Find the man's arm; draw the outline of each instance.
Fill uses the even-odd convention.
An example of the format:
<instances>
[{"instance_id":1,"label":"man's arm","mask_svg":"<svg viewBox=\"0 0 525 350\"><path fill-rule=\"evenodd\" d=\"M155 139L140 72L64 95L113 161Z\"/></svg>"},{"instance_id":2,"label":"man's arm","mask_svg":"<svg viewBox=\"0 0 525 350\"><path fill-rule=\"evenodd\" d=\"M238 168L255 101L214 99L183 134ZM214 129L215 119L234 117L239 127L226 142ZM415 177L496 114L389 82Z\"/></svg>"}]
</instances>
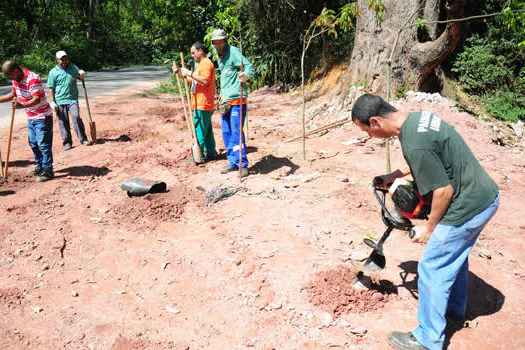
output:
<instances>
[{"instance_id":1,"label":"man's arm","mask_svg":"<svg viewBox=\"0 0 525 350\"><path fill-rule=\"evenodd\" d=\"M12 91L6 95L0 96L0 103L10 102L16 96L14 92Z\"/></svg>"},{"instance_id":2,"label":"man's arm","mask_svg":"<svg viewBox=\"0 0 525 350\"><path fill-rule=\"evenodd\" d=\"M205 78L203 76L199 75L199 73L195 71L193 71L190 76L192 78L199 83L204 86L208 86L209 85L209 81Z\"/></svg>"},{"instance_id":3,"label":"man's arm","mask_svg":"<svg viewBox=\"0 0 525 350\"><path fill-rule=\"evenodd\" d=\"M399 178L407 176L411 174L410 168L407 165L406 167L398 169L395 171L389 174L374 177L373 183L374 187L379 187L383 188L388 189L397 178Z\"/></svg>"},{"instance_id":4,"label":"man's arm","mask_svg":"<svg viewBox=\"0 0 525 350\"><path fill-rule=\"evenodd\" d=\"M54 88L50 88L49 91L49 103L52 109L55 110L57 109L57 106L55 100L55 93Z\"/></svg>"},{"instance_id":5,"label":"man's arm","mask_svg":"<svg viewBox=\"0 0 525 350\"><path fill-rule=\"evenodd\" d=\"M449 184L445 186L438 188L432 191L433 193L431 211L426 224L414 227L416 233L411 242L419 243L423 243L428 241L438 223L442 219L449 207L453 196L454 190L452 185Z\"/></svg>"},{"instance_id":6,"label":"man's arm","mask_svg":"<svg viewBox=\"0 0 525 350\"><path fill-rule=\"evenodd\" d=\"M40 96L35 95L32 99L24 103L19 102L18 100L12 104L14 105L16 109L22 109L26 108L31 107L40 103Z\"/></svg>"}]
</instances>

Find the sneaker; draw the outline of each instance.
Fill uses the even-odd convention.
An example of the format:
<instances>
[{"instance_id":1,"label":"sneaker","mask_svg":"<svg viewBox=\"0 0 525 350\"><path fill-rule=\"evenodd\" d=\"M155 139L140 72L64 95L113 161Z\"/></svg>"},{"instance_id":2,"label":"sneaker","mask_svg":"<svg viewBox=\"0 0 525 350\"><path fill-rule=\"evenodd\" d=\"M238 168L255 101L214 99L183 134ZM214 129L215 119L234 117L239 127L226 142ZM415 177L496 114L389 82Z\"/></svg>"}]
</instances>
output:
<instances>
[{"instance_id":1,"label":"sneaker","mask_svg":"<svg viewBox=\"0 0 525 350\"><path fill-rule=\"evenodd\" d=\"M36 182L43 182L48 181L54 178L54 174L53 170L49 168L44 168L37 177L36 180Z\"/></svg>"},{"instance_id":2,"label":"sneaker","mask_svg":"<svg viewBox=\"0 0 525 350\"><path fill-rule=\"evenodd\" d=\"M65 144L64 147L64 151L67 151L71 149L72 147L72 145L68 143L69 144Z\"/></svg>"},{"instance_id":3,"label":"sneaker","mask_svg":"<svg viewBox=\"0 0 525 350\"><path fill-rule=\"evenodd\" d=\"M81 145L90 146L94 144L92 142L88 140L85 140L81 142L83 144Z\"/></svg>"},{"instance_id":4,"label":"sneaker","mask_svg":"<svg viewBox=\"0 0 525 350\"><path fill-rule=\"evenodd\" d=\"M29 169L27 172L28 175L32 175L36 176L40 175L40 172L44 169L40 166L42 165L37 164L33 169Z\"/></svg>"},{"instance_id":5,"label":"sneaker","mask_svg":"<svg viewBox=\"0 0 525 350\"><path fill-rule=\"evenodd\" d=\"M388 341L389 345L395 349L402 350L422 350L427 349L421 345L413 335L411 332L406 333L398 332L391 332L388 336Z\"/></svg>"},{"instance_id":6,"label":"sneaker","mask_svg":"<svg viewBox=\"0 0 525 350\"><path fill-rule=\"evenodd\" d=\"M222 174L226 174L230 172L237 171L239 167L233 166L228 165L220 169L220 173Z\"/></svg>"}]
</instances>

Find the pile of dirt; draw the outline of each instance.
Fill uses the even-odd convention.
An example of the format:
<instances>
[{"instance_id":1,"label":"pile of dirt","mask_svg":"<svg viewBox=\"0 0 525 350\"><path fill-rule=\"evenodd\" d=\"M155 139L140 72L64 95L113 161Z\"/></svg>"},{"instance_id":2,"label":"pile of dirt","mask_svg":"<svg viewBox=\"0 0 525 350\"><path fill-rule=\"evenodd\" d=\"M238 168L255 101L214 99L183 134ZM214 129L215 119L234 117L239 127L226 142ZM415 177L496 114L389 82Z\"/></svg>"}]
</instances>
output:
<instances>
[{"instance_id":1,"label":"pile of dirt","mask_svg":"<svg viewBox=\"0 0 525 350\"><path fill-rule=\"evenodd\" d=\"M149 108L145 111L146 114L156 116L160 118L164 123L169 124L173 123L178 129L182 129L186 127L186 121L184 115L184 111L181 103L173 106L168 106L162 105Z\"/></svg>"},{"instance_id":2,"label":"pile of dirt","mask_svg":"<svg viewBox=\"0 0 525 350\"><path fill-rule=\"evenodd\" d=\"M334 269L326 271L322 271L315 275L314 279L304 288L309 293L309 301L314 305L319 307L323 310L336 316L349 313L362 313L383 308L387 302L391 299L391 295L383 293L377 290L359 289L354 287L356 280L356 271L342 265Z\"/></svg>"},{"instance_id":3,"label":"pile of dirt","mask_svg":"<svg viewBox=\"0 0 525 350\"><path fill-rule=\"evenodd\" d=\"M116 221L121 223L128 222L138 226L152 228L158 224L167 221L174 221L181 218L184 213L186 205L191 202L196 202L200 196L196 193L189 193L184 186L177 186L170 189L168 193L149 194L142 197L137 197L125 198L121 205L113 209L113 214Z\"/></svg>"}]
</instances>

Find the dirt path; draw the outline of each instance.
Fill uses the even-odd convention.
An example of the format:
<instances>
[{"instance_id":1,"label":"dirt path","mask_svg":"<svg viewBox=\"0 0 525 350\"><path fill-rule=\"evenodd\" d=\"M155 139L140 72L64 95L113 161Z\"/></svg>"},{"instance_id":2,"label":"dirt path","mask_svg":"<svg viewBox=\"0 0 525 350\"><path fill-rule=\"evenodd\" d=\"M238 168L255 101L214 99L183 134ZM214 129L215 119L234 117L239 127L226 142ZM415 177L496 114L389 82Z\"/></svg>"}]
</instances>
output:
<instances>
[{"instance_id":1,"label":"dirt path","mask_svg":"<svg viewBox=\"0 0 525 350\"><path fill-rule=\"evenodd\" d=\"M300 103L297 98L263 89L250 95L249 161L252 174L240 184L235 172L222 176L218 170L227 163L224 158L198 167L189 162L189 140L179 99L169 95L148 95L137 92L109 100L97 99L92 104L101 143L91 147L77 146L67 152L62 151L57 128L55 132L55 180L37 185L26 172L32 166L25 125L16 125L9 182L0 186L0 349L248 349L387 349L386 334L392 330L409 330L416 325L417 294L416 267L424 246L410 243L404 232L394 232L385 245L387 261L379 291L355 290L346 257L371 252L361 241L367 233L378 238L385 228L369 186L372 177L385 172L383 141L363 138L364 134L350 124L308 140L308 162L302 160L300 142L282 143L285 139L299 134ZM525 209L525 156L518 148L503 148L491 142L491 132L483 123L456 109L452 104L400 103L403 108L432 110L457 128L501 188L502 205L476 245L470 257L469 313L474 320L467 329L450 328L450 349L525 349L523 308ZM167 182L169 192L129 198L119 185L133 176ZM206 207L206 196L195 187L199 186L209 191L218 187L239 189L236 195ZM335 109L328 116L322 102L316 102L324 112L314 121L319 125L349 112ZM398 141L392 141L393 166L403 165ZM215 137L224 155L219 118L214 115Z\"/></svg>"}]
</instances>

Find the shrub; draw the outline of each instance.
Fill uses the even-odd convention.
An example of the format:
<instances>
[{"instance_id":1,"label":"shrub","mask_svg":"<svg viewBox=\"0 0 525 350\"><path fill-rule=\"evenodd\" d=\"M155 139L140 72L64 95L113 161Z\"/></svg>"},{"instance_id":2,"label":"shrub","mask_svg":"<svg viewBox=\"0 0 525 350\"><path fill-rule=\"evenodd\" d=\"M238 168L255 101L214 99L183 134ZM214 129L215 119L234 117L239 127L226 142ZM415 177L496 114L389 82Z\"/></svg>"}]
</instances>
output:
<instances>
[{"instance_id":1,"label":"shrub","mask_svg":"<svg viewBox=\"0 0 525 350\"><path fill-rule=\"evenodd\" d=\"M486 43L476 35L467 40L471 45L458 55L454 64L452 71L459 74L459 82L465 90L474 93L481 94L496 90L509 85L513 78L513 68L506 56L496 54L494 49L490 43Z\"/></svg>"},{"instance_id":2,"label":"shrub","mask_svg":"<svg viewBox=\"0 0 525 350\"><path fill-rule=\"evenodd\" d=\"M501 90L493 94L486 94L481 97L481 99L484 103L484 107L489 115L497 119L505 121L514 122L520 120L525 121L525 98L523 94L520 95L512 91Z\"/></svg>"}]
</instances>

